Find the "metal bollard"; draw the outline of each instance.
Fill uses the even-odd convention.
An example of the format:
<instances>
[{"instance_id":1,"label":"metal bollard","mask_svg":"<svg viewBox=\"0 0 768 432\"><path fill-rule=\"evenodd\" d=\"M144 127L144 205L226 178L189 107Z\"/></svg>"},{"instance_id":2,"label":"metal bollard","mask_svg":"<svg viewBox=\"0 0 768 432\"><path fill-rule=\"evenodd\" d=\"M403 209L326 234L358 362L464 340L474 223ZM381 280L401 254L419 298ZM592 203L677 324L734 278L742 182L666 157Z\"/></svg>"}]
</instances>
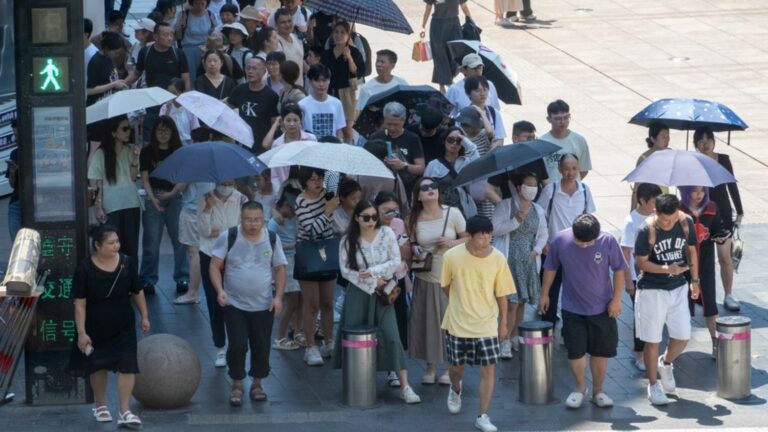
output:
<instances>
[{"instance_id":1,"label":"metal bollard","mask_svg":"<svg viewBox=\"0 0 768 432\"><path fill-rule=\"evenodd\" d=\"M716 361L717 367L717 396L726 399L740 400L751 396L751 320L743 316L727 316L716 319L717 349Z\"/></svg>"},{"instance_id":2,"label":"metal bollard","mask_svg":"<svg viewBox=\"0 0 768 432\"><path fill-rule=\"evenodd\" d=\"M536 405L550 404L554 399L553 375L552 362L553 324L545 321L530 321L521 323L518 328L519 332L520 359L521 357L519 396L521 402L525 404Z\"/></svg>"},{"instance_id":3,"label":"metal bollard","mask_svg":"<svg viewBox=\"0 0 768 432\"><path fill-rule=\"evenodd\" d=\"M377 402L376 375L376 348L377 344L376 333L376 327L370 326L354 326L342 328L342 356L343 378L343 403L351 407L360 408L369 408L375 406Z\"/></svg>"}]
</instances>

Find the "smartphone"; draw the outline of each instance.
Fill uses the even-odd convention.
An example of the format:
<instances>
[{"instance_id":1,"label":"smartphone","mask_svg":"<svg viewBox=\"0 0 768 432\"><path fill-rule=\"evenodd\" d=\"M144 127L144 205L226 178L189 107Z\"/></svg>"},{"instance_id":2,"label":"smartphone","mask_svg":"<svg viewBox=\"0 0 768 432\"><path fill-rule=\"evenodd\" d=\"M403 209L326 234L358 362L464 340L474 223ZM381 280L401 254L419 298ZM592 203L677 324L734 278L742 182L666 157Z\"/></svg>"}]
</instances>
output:
<instances>
[{"instance_id":1,"label":"smartphone","mask_svg":"<svg viewBox=\"0 0 768 432\"><path fill-rule=\"evenodd\" d=\"M386 143L387 149L387 157L388 159L392 159L393 157L392 145L391 141L387 141Z\"/></svg>"}]
</instances>

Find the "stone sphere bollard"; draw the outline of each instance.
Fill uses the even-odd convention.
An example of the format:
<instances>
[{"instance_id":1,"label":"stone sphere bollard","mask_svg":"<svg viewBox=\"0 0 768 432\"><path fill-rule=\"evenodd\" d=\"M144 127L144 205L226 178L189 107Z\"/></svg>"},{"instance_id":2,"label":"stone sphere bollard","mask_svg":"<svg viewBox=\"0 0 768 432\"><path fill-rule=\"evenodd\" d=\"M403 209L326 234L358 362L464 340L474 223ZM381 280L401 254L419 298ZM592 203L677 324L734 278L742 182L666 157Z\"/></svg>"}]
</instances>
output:
<instances>
[{"instance_id":1,"label":"stone sphere bollard","mask_svg":"<svg viewBox=\"0 0 768 432\"><path fill-rule=\"evenodd\" d=\"M185 340L171 334L155 334L139 341L137 352L139 372L136 376L135 385L133 393L134 397L146 407L161 409L172 409L182 407L189 403L201 380L201 365L198 357L192 346Z\"/></svg>"}]
</instances>

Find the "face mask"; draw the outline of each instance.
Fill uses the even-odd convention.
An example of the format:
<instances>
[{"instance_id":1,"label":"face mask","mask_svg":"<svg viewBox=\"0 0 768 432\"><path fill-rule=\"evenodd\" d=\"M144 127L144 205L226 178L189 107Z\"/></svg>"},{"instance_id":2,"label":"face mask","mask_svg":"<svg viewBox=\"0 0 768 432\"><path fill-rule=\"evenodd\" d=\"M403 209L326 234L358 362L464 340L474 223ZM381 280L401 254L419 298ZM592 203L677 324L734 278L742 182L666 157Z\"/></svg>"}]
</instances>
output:
<instances>
[{"instance_id":1,"label":"face mask","mask_svg":"<svg viewBox=\"0 0 768 432\"><path fill-rule=\"evenodd\" d=\"M221 195L227 197L231 195L234 191L235 190L234 186L225 186L220 185L216 186L216 191Z\"/></svg>"},{"instance_id":2,"label":"face mask","mask_svg":"<svg viewBox=\"0 0 768 432\"><path fill-rule=\"evenodd\" d=\"M533 201L536 196L538 192L538 188L536 187L525 185L521 185L521 188L520 193L522 197L529 201Z\"/></svg>"}]
</instances>

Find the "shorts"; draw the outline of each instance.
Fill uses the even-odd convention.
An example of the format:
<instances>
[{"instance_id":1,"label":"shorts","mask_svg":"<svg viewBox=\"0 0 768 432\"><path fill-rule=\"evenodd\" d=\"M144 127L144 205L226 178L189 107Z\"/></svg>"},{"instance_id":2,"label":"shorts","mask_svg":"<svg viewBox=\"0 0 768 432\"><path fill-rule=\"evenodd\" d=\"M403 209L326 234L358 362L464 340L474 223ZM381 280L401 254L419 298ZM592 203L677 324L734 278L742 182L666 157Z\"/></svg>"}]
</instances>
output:
<instances>
[{"instance_id":1,"label":"shorts","mask_svg":"<svg viewBox=\"0 0 768 432\"><path fill-rule=\"evenodd\" d=\"M338 98L342 103L343 109L347 123L351 121L355 118L356 104L357 102L356 93L351 86L346 88L340 89L337 90Z\"/></svg>"},{"instance_id":2,"label":"shorts","mask_svg":"<svg viewBox=\"0 0 768 432\"><path fill-rule=\"evenodd\" d=\"M301 292L298 281L294 279L293 275L295 263L295 256L286 256L287 263L286 278L286 283L284 291L285 294Z\"/></svg>"},{"instance_id":3,"label":"shorts","mask_svg":"<svg viewBox=\"0 0 768 432\"><path fill-rule=\"evenodd\" d=\"M596 315L580 315L562 309L563 325L562 331L569 360L575 360L584 357L587 353L591 356L609 358L617 356L618 332L616 319L610 317L607 311Z\"/></svg>"},{"instance_id":4,"label":"shorts","mask_svg":"<svg viewBox=\"0 0 768 432\"><path fill-rule=\"evenodd\" d=\"M197 217L196 213L190 212L185 210L181 210L179 217L178 239L181 244L197 247L199 244L199 237L197 225Z\"/></svg>"},{"instance_id":5,"label":"shorts","mask_svg":"<svg viewBox=\"0 0 768 432\"><path fill-rule=\"evenodd\" d=\"M478 338L463 338L454 336L446 332L446 344L448 359L449 363L456 366L467 364L485 366L496 364L498 361L500 353L499 341L497 336Z\"/></svg>"},{"instance_id":6,"label":"shorts","mask_svg":"<svg viewBox=\"0 0 768 432\"><path fill-rule=\"evenodd\" d=\"M636 290L634 310L636 335L638 339L648 343L661 343L663 335L663 329L666 324L670 338L681 340L690 340L691 331L690 314L688 308L688 283L672 290L650 289L640 289Z\"/></svg>"}]
</instances>

